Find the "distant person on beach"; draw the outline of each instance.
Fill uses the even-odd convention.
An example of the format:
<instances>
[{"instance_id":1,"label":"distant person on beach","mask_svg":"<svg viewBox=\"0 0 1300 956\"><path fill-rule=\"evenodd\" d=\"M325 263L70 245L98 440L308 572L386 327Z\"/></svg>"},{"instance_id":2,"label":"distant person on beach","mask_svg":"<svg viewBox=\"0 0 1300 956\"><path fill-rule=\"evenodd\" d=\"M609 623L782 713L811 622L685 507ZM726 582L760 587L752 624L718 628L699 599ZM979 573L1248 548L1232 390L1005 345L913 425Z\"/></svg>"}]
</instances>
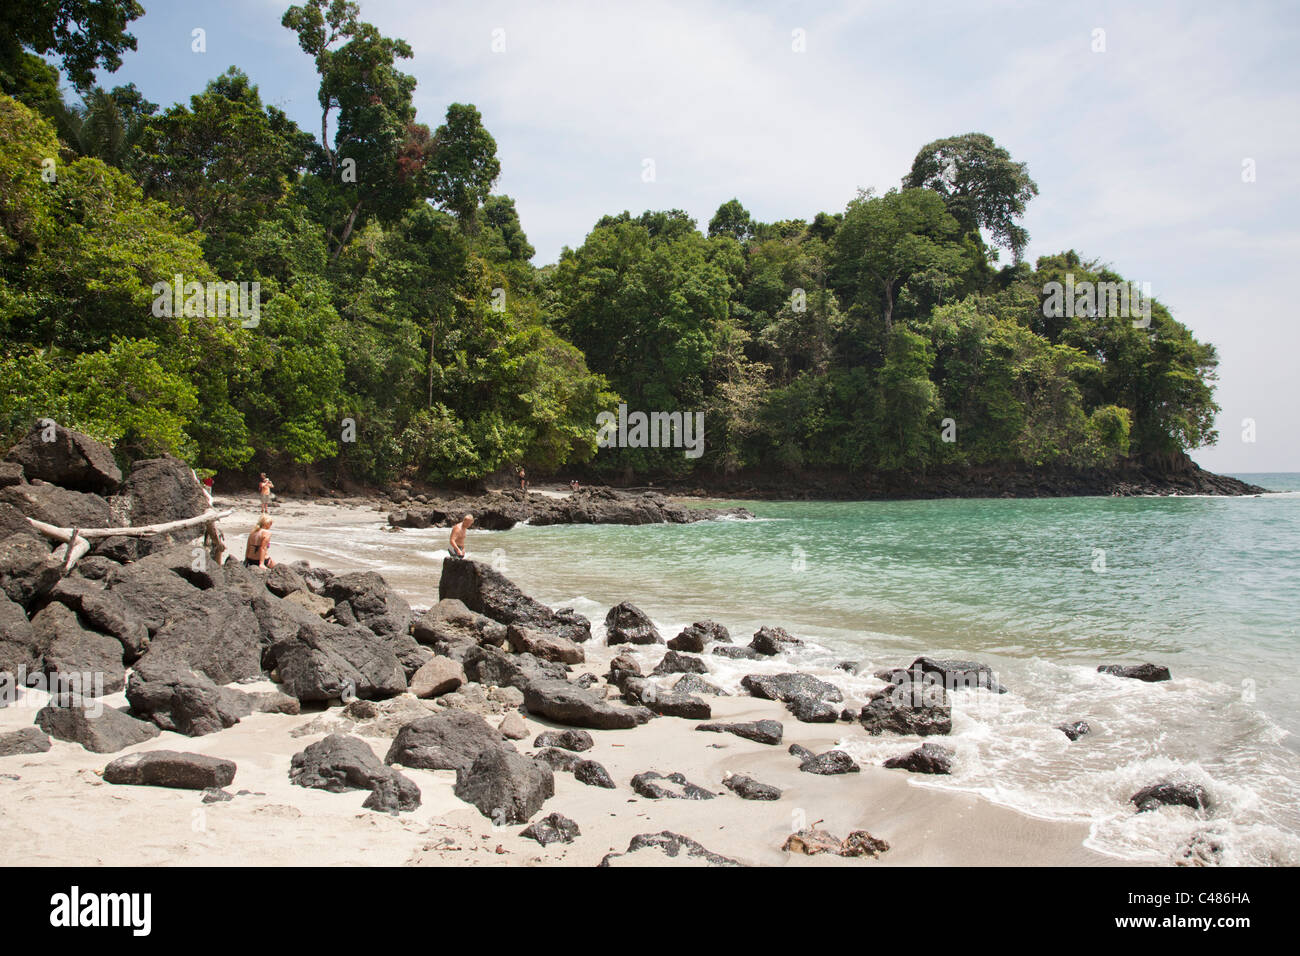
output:
<instances>
[{"instance_id":1,"label":"distant person on beach","mask_svg":"<svg viewBox=\"0 0 1300 956\"><path fill-rule=\"evenodd\" d=\"M472 514L466 514L463 519L452 527L449 540L449 552L453 557L465 558L466 531L474 524L474 518Z\"/></svg>"},{"instance_id":2,"label":"distant person on beach","mask_svg":"<svg viewBox=\"0 0 1300 956\"><path fill-rule=\"evenodd\" d=\"M570 487L572 492L579 492L580 488L579 482L575 479L571 479L570 483Z\"/></svg>"},{"instance_id":3,"label":"distant person on beach","mask_svg":"<svg viewBox=\"0 0 1300 956\"><path fill-rule=\"evenodd\" d=\"M209 476L202 480L202 485L210 505L213 503L214 480L213 476Z\"/></svg>"},{"instance_id":4,"label":"distant person on beach","mask_svg":"<svg viewBox=\"0 0 1300 956\"><path fill-rule=\"evenodd\" d=\"M271 533L272 519L267 515L261 515L248 538L244 563L246 567L255 566L262 568L275 568L275 563L269 556L269 542Z\"/></svg>"},{"instance_id":5,"label":"distant person on beach","mask_svg":"<svg viewBox=\"0 0 1300 956\"><path fill-rule=\"evenodd\" d=\"M274 485L265 473L261 473L259 483L259 493L261 501L261 513L264 515L269 513L269 508L272 492Z\"/></svg>"},{"instance_id":6,"label":"distant person on beach","mask_svg":"<svg viewBox=\"0 0 1300 956\"><path fill-rule=\"evenodd\" d=\"M518 470L518 477L521 491L527 491L527 480L525 471L521 466Z\"/></svg>"}]
</instances>

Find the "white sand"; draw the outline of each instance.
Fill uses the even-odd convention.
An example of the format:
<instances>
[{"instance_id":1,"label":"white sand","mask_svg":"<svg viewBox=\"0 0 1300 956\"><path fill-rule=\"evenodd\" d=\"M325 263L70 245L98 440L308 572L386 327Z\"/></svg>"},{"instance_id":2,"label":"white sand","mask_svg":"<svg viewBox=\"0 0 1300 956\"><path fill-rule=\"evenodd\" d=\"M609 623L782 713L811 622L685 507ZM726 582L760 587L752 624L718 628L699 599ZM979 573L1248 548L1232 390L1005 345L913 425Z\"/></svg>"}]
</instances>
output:
<instances>
[{"instance_id":1,"label":"white sand","mask_svg":"<svg viewBox=\"0 0 1300 956\"><path fill-rule=\"evenodd\" d=\"M402 769L422 789L422 807L396 817L361 809L365 791L334 794L292 786L287 779L291 756L323 735L292 737L289 732L317 717L256 714L219 733L192 739L169 732L127 751L167 749L204 753L235 760L239 770L229 791L253 791L225 803L203 804L199 792L104 784L98 775L117 754L98 755L57 739L46 754L0 758L0 864L117 865L444 865L596 865L607 852L623 852L633 835L669 829L693 838L709 849L748 864L872 866L909 865L1101 865L1118 862L1083 847L1087 825L1035 819L977 798L932 789L905 772L865 766L861 773L827 777L803 773L785 749L794 742L821 753L844 735L864 732L856 725L801 725L779 703L738 696L711 698L715 720L778 719L786 729L780 746L769 746L725 734L696 732L695 721L661 717L630 731L592 731L596 746L582 756L602 762L618 786L614 791L586 786L565 773L555 773L556 793L534 820L556 810L578 823L583 835L573 844L541 845L518 836L524 825L496 826L453 795L454 772ZM892 849L877 860L792 856L779 849L791 830L818 820L838 837L860 828L890 842ZM709 801L649 800L630 789L632 774L648 770L675 772L720 795ZM726 772L743 772L785 791L779 802L743 801L721 785ZM0 733L31 724L42 696L32 691L28 699L0 710ZM313 522L324 523L347 509L289 501L276 510L286 524L291 513L309 510ZM240 514L225 522L228 543L240 558L252 499L245 499ZM612 650L592 646L585 670L602 674ZM515 746L529 754L533 735L553 725L526 716L530 736ZM382 759L390 740L364 737ZM105 700L112 706L126 705L120 693ZM279 549L279 561L305 556Z\"/></svg>"}]
</instances>

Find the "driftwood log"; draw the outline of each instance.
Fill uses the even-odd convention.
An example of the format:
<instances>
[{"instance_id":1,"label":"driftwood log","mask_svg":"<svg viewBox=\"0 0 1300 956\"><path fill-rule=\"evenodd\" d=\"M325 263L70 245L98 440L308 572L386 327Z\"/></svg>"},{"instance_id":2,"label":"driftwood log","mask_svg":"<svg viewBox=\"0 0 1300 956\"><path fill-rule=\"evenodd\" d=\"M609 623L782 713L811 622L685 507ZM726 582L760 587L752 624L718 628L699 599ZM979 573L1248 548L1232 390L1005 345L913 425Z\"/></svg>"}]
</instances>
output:
<instances>
[{"instance_id":1,"label":"driftwood log","mask_svg":"<svg viewBox=\"0 0 1300 956\"><path fill-rule=\"evenodd\" d=\"M210 509L200 515L190 518L150 525L112 528L63 528L28 517L28 522L43 535L62 544L52 554L50 560L61 564L63 573L67 573L76 562L90 550L94 540L117 536L142 537L173 532L201 525L205 526L205 544L215 562L219 564L226 549L224 539L218 526L218 521L233 514L233 509L222 511Z\"/></svg>"}]
</instances>

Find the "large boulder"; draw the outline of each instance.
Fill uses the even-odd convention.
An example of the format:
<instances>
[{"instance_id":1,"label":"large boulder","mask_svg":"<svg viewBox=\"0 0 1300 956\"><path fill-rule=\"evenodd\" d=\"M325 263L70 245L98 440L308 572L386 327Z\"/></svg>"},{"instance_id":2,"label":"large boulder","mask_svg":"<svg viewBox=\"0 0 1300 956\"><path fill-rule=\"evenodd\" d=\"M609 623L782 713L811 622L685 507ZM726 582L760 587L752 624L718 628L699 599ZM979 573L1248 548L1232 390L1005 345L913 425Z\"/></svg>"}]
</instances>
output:
<instances>
[{"instance_id":1,"label":"large boulder","mask_svg":"<svg viewBox=\"0 0 1300 956\"><path fill-rule=\"evenodd\" d=\"M104 528L114 526L108 502L97 494L73 490L41 481L0 488L0 500L11 505L28 517L56 526L70 528Z\"/></svg>"},{"instance_id":2,"label":"large boulder","mask_svg":"<svg viewBox=\"0 0 1300 956\"><path fill-rule=\"evenodd\" d=\"M1161 806L1185 806L1195 810L1210 810L1211 802L1208 793L1201 785L1185 781L1164 780L1139 790L1130 797L1130 802L1136 806L1138 812L1145 812L1157 809Z\"/></svg>"},{"instance_id":3,"label":"large boulder","mask_svg":"<svg viewBox=\"0 0 1300 956\"><path fill-rule=\"evenodd\" d=\"M399 694L408 689L404 670L398 659L374 634L363 627L345 628L317 620L308 627L302 627L297 637L277 644L268 652L269 662L278 671L284 692L302 701L323 701L355 696L369 700L379 700Z\"/></svg>"},{"instance_id":4,"label":"large boulder","mask_svg":"<svg viewBox=\"0 0 1300 956\"><path fill-rule=\"evenodd\" d=\"M233 761L202 754L164 750L156 750L136 753L117 758L108 764L102 777L108 784L154 786L180 789L201 790L225 787L233 781L237 768Z\"/></svg>"},{"instance_id":5,"label":"large boulder","mask_svg":"<svg viewBox=\"0 0 1300 956\"><path fill-rule=\"evenodd\" d=\"M873 694L861 710L859 720L869 734L878 735L887 732L896 734L926 736L952 733L951 707L946 691L938 684L913 682L885 688Z\"/></svg>"},{"instance_id":6,"label":"large boulder","mask_svg":"<svg viewBox=\"0 0 1300 956\"><path fill-rule=\"evenodd\" d=\"M116 638L83 628L75 611L58 602L52 602L33 617L32 627L37 636L37 642L43 649L44 671L62 687L75 687L84 696L99 696L115 693L125 688L126 672L123 662L123 646Z\"/></svg>"},{"instance_id":7,"label":"large boulder","mask_svg":"<svg viewBox=\"0 0 1300 956\"><path fill-rule=\"evenodd\" d=\"M60 580L50 592L50 597L76 612L86 624L117 639L122 644L125 663L132 663L144 653L150 641L149 631L143 620L128 607L119 594L107 590L100 582L73 575Z\"/></svg>"},{"instance_id":8,"label":"large boulder","mask_svg":"<svg viewBox=\"0 0 1300 956\"><path fill-rule=\"evenodd\" d=\"M656 627L646 614L630 602L623 602L610 609L605 619L607 645L626 643L642 645L665 643Z\"/></svg>"},{"instance_id":9,"label":"large boulder","mask_svg":"<svg viewBox=\"0 0 1300 956\"><path fill-rule=\"evenodd\" d=\"M372 795L363 806L370 809L411 811L420 806L421 796L418 786L404 775L379 761L368 744L356 737L340 734L332 734L293 756L289 773L291 783L302 787L320 789L335 793L357 790L371 790Z\"/></svg>"},{"instance_id":10,"label":"large boulder","mask_svg":"<svg viewBox=\"0 0 1300 956\"><path fill-rule=\"evenodd\" d=\"M30 606L57 584L61 576L61 568L58 562L51 559L51 547L42 539L30 533L15 533L0 540L0 591L10 600L26 607Z\"/></svg>"},{"instance_id":11,"label":"large boulder","mask_svg":"<svg viewBox=\"0 0 1300 956\"><path fill-rule=\"evenodd\" d=\"M42 671L44 646L21 606L0 593L0 674L10 674L16 681L20 674L31 675Z\"/></svg>"},{"instance_id":12,"label":"large boulder","mask_svg":"<svg viewBox=\"0 0 1300 956\"><path fill-rule=\"evenodd\" d=\"M408 635L413 616L409 604L387 585L382 576L374 572L354 572L334 576L324 588L323 595L335 601L335 618L341 624L359 623L380 635Z\"/></svg>"},{"instance_id":13,"label":"large boulder","mask_svg":"<svg viewBox=\"0 0 1300 956\"><path fill-rule=\"evenodd\" d=\"M707 665L701 658L688 653L682 653L670 648L651 673L658 676L682 673L705 674L709 672Z\"/></svg>"},{"instance_id":14,"label":"large boulder","mask_svg":"<svg viewBox=\"0 0 1300 956\"><path fill-rule=\"evenodd\" d=\"M170 730L189 736L201 736L230 727L252 713L252 704L246 694L217 685L202 674L184 667L175 657L149 662L142 658L127 680L126 695L133 714L151 721L163 730Z\"/></svg>"},{"instance_id":15,"label":"large boulder","mask_svg":"<svg viewBox=\"0 0 1300 956\"><path fill-rule=\"evenodd\" d=\"M196 517L210 509L209 501L194 472L184 461L168 455L160 458L135 461L119 495L132 526L150 525ZM166 548L179 541L189 540L201 533L201 529L192 528L143 539L137 553L146 554Z\"/></svg>"},{"instance_id":16,"label":"large boulder","mask_svg":"<svg viewBox=\"0 0 1300 956\"><path fill-rule=\"evenodd\" d=\"M489 749L516 749L498 730L493 728L480 716L464 711L451 710L445 713L428 716L412 721L401 728L384 759L384 763L431 770L457 770L468 769L482 752Z\"/></svg>"},{"instance_id":17,"label":"large boulder","mask_svg":"<svg viewBox=\"0 0 1300 956\"><path fill-rule=\"evenodd\" d=\"M25 755L47 752L52 748L49 736L36 726L22 728L17 731L0 734L0 757L10 756Z\"/></svg>"},{"instance_id":18,"label":"large boulder","mask_svg":"<svg viewBox=\"0 0 1300 956\"><path fill-rule=\"evenodd\" d=\"M548 765L502 748L489 748L480 753L469 768L458 770L454 791L457 797L472 804L495 823L523 823L540 810L546 800L554 795L554 773Z\"/></svg>"},{"instance_id":19,"label":"large boulder","mask_svg":"<svg viewBox=\"0 0 1300 956\"><path fill-rule=\"evenodd\" d=\"M540 660L529 653L511 654L492 646L476 646L461 660L467 675L471 681L489 686L514 687L522 691L532 682L542 680L567 681L567 666L560 663Z\"/></svg>"},{"instance_id":20,"label":"large boulder","mask_svg":"<svg viewBox=\"0 0 1300 956\"><path fill-rule=\"evenodd\" d=\"M80 433L57 425L45 426L38 421L25 437L10 449L5 460L20 464L28 480L39 479L68 488L102 493L114 491L123 477L107 445Z\"/></svg>"},{"instance_id":21,"label":"large boulder","mask_svg":"<svg viewBox=\"0 0 1300 956\"><path fill-rule=\"evenodd\" d=\"M137 666L147 667L172 660L177 666L201 673L218 685L258 678L261 674L261 650L259 622L251 608L238 600L236 596L223 591L206 591L197 596L189 613L166 624L158 630Z\"/></svg>"},{"instance_id":22,"label":"large boulder","mask_svg":"<svg viewBox=\"0 0 1300 956\"><path fill-rule=\"evenodd\" d=\"M417 697L423 699L434 698L454 691L467 682L467 676L462 664L450 658L435 655L414 672L410 679L409 690Z\"/></svg>"},{"instance_id":23,"label":"large boulder","mask_svg":"<svg viewBox=\"0 0 1300 956\"><path fill-rule=\"evenodd\" d=\"M646 678L628 677L622 685L624 699L631 703L640 705L659 715L689 719L706 720L712 716L711 705L699 697L671 690L665 690Z\"/></svg>"},{"instance_id":24,"label":"large boulder","mask_svg":"<svg viewBox=\"0 0 1300 956\"><path fill-rule=\"evenodd\" d=\"M628 729L646 722L650 717L650 712L643 707L629 707L609 703L589 690L564 680L544 678L531 681L524 689L524 706L528 712L562 725L598 729Z\"/></svg>"},{"instance_id":25,"label":"large boulder","mask_svg":"<svg viewBox=\"0 0 1300 956\"><path fill-rule=\"evenodd\" d=\"M151 634L157 633L169 620L186 615L199 599L201 592L190 582L167 568L155 563L137 562L111 570L107 577L109 592L115 595L135 617L143 623Z\"/></svg>"},{"instance_id":26,"label":"large boulder","mask_svg":"<svg viewBox=\"0 0 1300 956\"><path fill-rule=\"evenodd\" d=\"M571 611L561 614L526 595L506 577L489 566L473 560L451 558L443 562L439 584L439 600L458 599L470 610L484 615L502 624L519 624L554 633L579 643L590 639L590 624L585 618Z\"/></svg>"},{"instance_id":27,"label":"large boulder","mask_svg":"<svg viewBox=\"0 0 1300 956\"><path fill-rule=\"evenodd\" d=\"M42 730L54 738L79 744L86 750L97 753L113 753L146 741L160 734L159 728L153 724L136 719L121 711L103 706L86 707L78 706L63 707L52 703L37 713L35 723Z\"/></svg>"}]
</instances>

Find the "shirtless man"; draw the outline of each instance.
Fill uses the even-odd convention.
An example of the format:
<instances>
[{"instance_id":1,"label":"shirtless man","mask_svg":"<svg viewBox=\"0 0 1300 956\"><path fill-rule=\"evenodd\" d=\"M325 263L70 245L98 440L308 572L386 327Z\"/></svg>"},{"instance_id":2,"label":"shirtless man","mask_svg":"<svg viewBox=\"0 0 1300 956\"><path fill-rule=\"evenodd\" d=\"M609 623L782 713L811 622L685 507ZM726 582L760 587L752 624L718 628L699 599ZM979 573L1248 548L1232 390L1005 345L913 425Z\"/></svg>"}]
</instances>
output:
<instances>
[{"instance_id":1,"label":"shirtless man","mask_svg":"<svg viewBox=\"0 0 1300 956\"><path fill-rule=\"evenodd\" d=\"M466 531L474 524L473 514L466 514L463 519L452 527L449 540L449 551L452 557L465 558Z\"/></svg>"},{"instance_id":2,"label":"shirtless man","mask_svg":"<svg viewBox=\"0 0 1300 956\"><path fill-rule=\"evenodd\" d=\"M259 492L261 500L261 513L264 515L269 513L269 506L271 498L271 493L274 486L265 473L261 473L259 483Z\"/></svg>"},{"instance_id":3,"label":"shirtless man","mask_svg":"<svg viewBox=\"0 0 1300 956\"><path fill-rule=\"evenodd\" d=\"M269 540L271 535L270 528L273 522L269 516L263 515L258 518L257 523L248 538L244 562L245 566L256 566L260 568L275 568L275 563L269 556Z\"/></svg>"}]
</instances>

